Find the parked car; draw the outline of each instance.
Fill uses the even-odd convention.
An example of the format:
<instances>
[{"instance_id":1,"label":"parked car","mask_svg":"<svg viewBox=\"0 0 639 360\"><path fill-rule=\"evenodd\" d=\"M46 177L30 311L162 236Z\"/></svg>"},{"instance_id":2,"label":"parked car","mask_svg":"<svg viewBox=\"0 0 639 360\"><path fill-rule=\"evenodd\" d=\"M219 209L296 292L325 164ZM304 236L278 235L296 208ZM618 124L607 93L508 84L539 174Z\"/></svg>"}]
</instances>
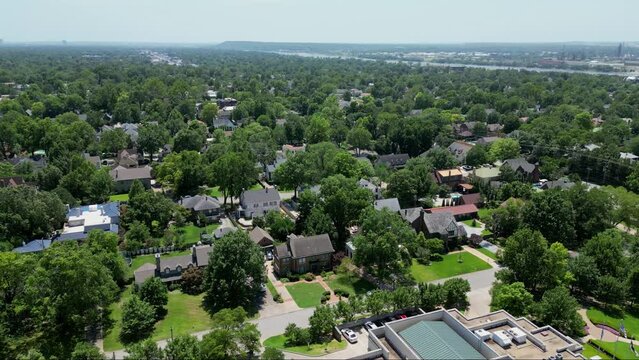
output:
<instances>
[{"instance_id":1,"label":"parked car","mask_svg":"<svg viewBox=\"0 0 639 360\"><path fill-rule=\"evenodd\" d=\"M399 315L399 318L402 319L406 319L407 317L407 315L403 314Z\"/></svg>"},{"instance_id":2,"label":"parked car","mask_svg":"<svg viewBox=\"0 0 639 360\"><path fill-rule=\"evenodd\" d=\"M358 340L358 335L353 330L346 328L347 329L343 329L342 332L343 336L351 343L356 343Z\"/></svg>"},{"instance_id":3,"label":"parked car","mask_svg":"<svg viewBox=\"0 0 639 360\"><path fill-rule=\"evenodd\" d=\"M266 253L266 259L270 261L271 260L273 260L273 256L272 251L271 253L270 251Z\"/></svg>"},{"instance_id":4,"label":"parked car","mask_svg":"<svg viewBox=\"0 0 639 360\"><path fill-rule=\"evenodd\" d=\"M468 165L464 165L463 167L462 165L462 169L466 171L469 171L473 170L473 166Z\"/></svg>"},{"instance_id":5,"label":"parked car","mask_svg":"<svg viewBox=\"0 0 639 360\"><path fill-rule=\"evenodd\" d=\"M371 329L369 330L373 330L379 327L374 323L370 321L369 321L364 324L366 328Z\"/></svg>"}]
</instances>

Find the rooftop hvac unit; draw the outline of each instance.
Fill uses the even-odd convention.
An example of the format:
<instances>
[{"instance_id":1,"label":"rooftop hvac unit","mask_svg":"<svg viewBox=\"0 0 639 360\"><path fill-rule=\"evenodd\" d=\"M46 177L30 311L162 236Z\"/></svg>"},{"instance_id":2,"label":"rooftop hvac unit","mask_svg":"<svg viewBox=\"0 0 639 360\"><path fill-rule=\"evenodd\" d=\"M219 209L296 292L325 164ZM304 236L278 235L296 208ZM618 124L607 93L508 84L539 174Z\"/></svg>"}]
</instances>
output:
<instances>
[{"instance_id":1,"label":"rooftop hvac unit","mask_svg":"<svg viewBox=\"0 0 639 360\"><path fill-rule=\"evenodd\" d=\"M510 346L512 343L510 338L505 330L500 330L493 333L492 334L492 338L496 343L505 348L506 347Z\"/></svg>"},{"instance_id":2,"label":"rooftop hvac unit","mask_svg":"<svg viewBox=\"0 0 639 360\"><path fill-rule=\"evenodd\" d=\"M491 334L490 332L485 330L486 329L479 329L474 331L475 335L479 337L482 341L485 341L491 338Z\"/></svg>"},{"instance_id":3,"label":"rooftop hvac unit","mask_svg":"<svg viewBox=\"0 0 639 360\"><path fill-rule=\"evenodd\" d=\"M521 344L525 343L526 341L526 334L520 329L515 327L508 330L509 334L516 343Z\"/></svg>"}]
</instances>

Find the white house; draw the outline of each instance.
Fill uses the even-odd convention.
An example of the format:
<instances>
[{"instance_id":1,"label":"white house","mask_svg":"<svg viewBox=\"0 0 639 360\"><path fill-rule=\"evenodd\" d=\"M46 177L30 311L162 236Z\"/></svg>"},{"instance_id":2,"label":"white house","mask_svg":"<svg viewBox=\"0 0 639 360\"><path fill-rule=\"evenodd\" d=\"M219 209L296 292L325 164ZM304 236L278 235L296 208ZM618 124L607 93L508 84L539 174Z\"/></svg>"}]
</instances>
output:
<instances>
[{"instance_id":1,"label":"white house","mask_svg":"<svg viewBox=\"0 0 639 360\"><path fill-rule=\"evenodd\" d=\"M279 192L275 189L266 189L256 190L248 190L243 192L240 196L240 203L241 207L239 210L241 215L247 218L258 216L258 217L262 216L267 212L273 210L279 210L281 198Z\"/></svg>"}]
</instances>

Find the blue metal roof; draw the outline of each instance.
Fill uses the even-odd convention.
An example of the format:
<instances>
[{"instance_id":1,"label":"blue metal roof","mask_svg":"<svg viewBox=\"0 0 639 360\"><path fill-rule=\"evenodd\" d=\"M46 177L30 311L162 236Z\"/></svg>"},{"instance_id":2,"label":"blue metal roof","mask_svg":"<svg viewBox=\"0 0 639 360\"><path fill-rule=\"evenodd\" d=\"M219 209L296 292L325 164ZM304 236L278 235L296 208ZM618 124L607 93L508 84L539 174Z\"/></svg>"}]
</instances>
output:
<instances>
[{"instance_id":1,"label":"blue metal roof","mask_svg":"<svg viewBox=\"0 0 639 360\"><path fill-rule=\"evenodd\" d=\"M51 240L43 239L39 239L37 240L33 240L26 244L22 246L15 248L13 251L17 253L25 253L38 252L46 249L50 247L52 242Z\"/></svg>"},{"instance_id":2,"label":"blue metal roof","mask_svg":"<svg viewBox=\"0 0 639 360\"><path fill-rule=\"evenodd\" d=\"M421 321L398 333L415 351L421 358L426 360L447 359L461 360L468 359L486 359L480 353L443 321Z\"/></svg>"}]
</instances>

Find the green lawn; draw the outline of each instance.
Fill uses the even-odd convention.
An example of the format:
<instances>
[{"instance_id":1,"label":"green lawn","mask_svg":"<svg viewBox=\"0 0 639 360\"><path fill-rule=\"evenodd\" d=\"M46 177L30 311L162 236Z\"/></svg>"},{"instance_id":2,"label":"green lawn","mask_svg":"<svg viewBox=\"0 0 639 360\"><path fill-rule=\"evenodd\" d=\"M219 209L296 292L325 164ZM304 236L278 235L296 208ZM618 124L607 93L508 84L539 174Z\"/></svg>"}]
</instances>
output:
<instances>
[{"instance_id":1,"label":"green lawn","mask_svg":"<svg viewBox=\"0 0 639 360\"><path fill-rule=\"evenodd\" d=\"M207 189L206 194L212 197L223 197L223 195L218 186L214 187L212 187ZM260 183L256 183L249 188L249 190L254 190L263 189L263 188Z\"/></svg>"},{"instance_id":2,"label":"green lawn","mask_svg":"<svg viewBox=\"0 0 639 360\"><path fill-rule=\"evenodd\" d=\"M166 317L155 324L155 329L151 337L155 341L170 338L171 334L171 327L173 330L173 336L188 334L208 329L212 326L212 322L207 312L201 308L202 299L204 295L195 296L184 294L177 290L169 293L168 297L167 312ZM122 349L126 346L119 341L119 336L121 327L122 307L125 301L131 297L132 291L132 286L128 286L123 292L119 301L111 306L111 311L110 318L114 321L114 325L107 333L104 339L104 351L111 351Z\"/></svg>"},{"instance_id":3,"label":"green lawn","mask_svg":"<svg viewBox=\"0 0 639 360\"><path fill-rule=\"evenodd\" d=\"M604 324L619 331L620 325L622 320L629 337L639 335L639 317L629 313L625 312L622 314L616 312L608 311L600 308L592 307L587 310L587 317L595 324Z\"/></svg>"},{"instance_id":4,"label":"green lawn","mask_svg":"<svg viewBox=\"0 0 639 360\"><path fill-rule=\"evenodd\" d=\"M127 192L126 194L122 194L112 195L109 197L109 201L128 201L129 197L129 195Z\"/></svg>"},{"instance_id":5,"label":"green lawn","mask_svg":"<svg viewBox=\"0 0 639 360\"><path fill-rule=\"evenodd\" d=\"M602 358L603 359L610 359L610 356L600 351L591 344L590 343L587 343L583 344L583 349L582 354L588 359L594 356L598 356Z\"/></svg>"},{"instance_id":6,"label":"green lawn","mask_svg":"<svg viewBox=\"0 0 639 360\"><path fill-rule=\"evenodd\" d=\"M414 258L410 271L414 278L418 282L426 282L439 279L446 278L462 274L474 272L491 268L490 265L477 257L463 250L461 254L462 263L459 263L460 253L456 253L444 255L442 261L434 261L428 266L420 264Z\"/></svg>"},{"instance_id":7,"label":"green lawn","mask_svg":"<svg viewBox=\"0 0 639 360\"><path fill-rule=\"evenodd\" d=\"M478 250L478 251L494 260L498 259L497 258L496 254L485 248L481 247L480 247L476 249Z\"/></svg>"},{"instance_id":8,"label":"green lawn","mask_svg":"<svg viewBox=\"0 0 639 360\"><path fill-rule=\"evenodd\" d=\"M334 291L338 289L342 290L347 291L352 295L360 295L365 294L369 291L376 289L376 286L372 284L368 281L354 274L350 276L347 274L341 273L343 274L336 274L332 275L327 279L325 279L328 284Z\"/></svg>"},{"instance_id":9,"label":"green lawn","mask_svg":"<svg viewBox=\"0 0 639 360\"><path fill-rule=\"evenodd\" d=\"M218 186L210 188L206 191L206 194L212 197L222 197L223 195Z\"/></svg>"},{"instance_id":10,"label":"green lawn","mask_svg":"<svg viewBox=\"0 0 639 360\"><path fill-rule=\"evenodd\" d=\"M492 209L484 208L480 208L479 210L478 208L478 213L479 219L483 222L491 216L493 211Z\"/></svg>"},{"instance_id":11,"label":"green lawn","mask_svg":"<svg viewBox=\"0 0 639 360\"><path fill-rule=\"evenodd\" d=\"M347 345L345 341L340 342L334 339L327 343L319 344L312 344L309 346L301 345L303 346L286 347L285 345L287 338L283 335L278 335L266 339L263 343L265 347L270 347L297 354L309 356L319 356L345 349Z\"/></svg>"},{"instance_id":12,"label":"green lawn","mask_svg":"<svg viewBox=\"0 0 639 360\"><path fill-rule=\"evenodd\" d=\"M132 258L131 266L127 268L127 277L132 278L134 271L144 264L149 263L153 264L155 261L155 257L154 253L149 255L143 255ZM177 256L184 255L191 253L191 250L185 250L183 251L174 252L163 254L161 256L165 258Z\"/></svg>"},{"instance_id":13,"label":"green lawn","mask_svg":"<svg viewBox=\"0 0 639 360\"><path fill-rule=\"evenodd\" d=\"M274 297L279 294L269 278L267 276L267 284L266 284L269 291L272 297Z\"/></svg>"},{"instance_id":14,"label":"green lawn","mask_svg":"<svg viewBox=\"0 0 639 360\"><path fill-rule=\"evenodd\" d=\"M473 225L473 219L471 219L467 220L461 221L465 224L471 227L478 228L482 227L475 221L475 225Z\"/></svg>"},{"instance_id":15,"label":"green lawn","mask_svg":"<svg viewBox=\"0 0 639 360\"><path fill-rule=\"evenodd\" d=\"M619 341L615 342L608 342L597 340L591 340L591 342L607 352L607 353L612 354L618 359L639 359L631 349L629 343ZM639 352L637 348L639 345L635 345L635 349ZM610 358L610 356L606 356L606 358Z\"/></svg>"},{"instance_id":16,"label":"green lawn","mask_svg":"<svg viewBox=\"0 0 639 360\"><path fill-rule=\"evenodd\" d=\"M298 306L302 308L314 307L320 305L322 295L325 290L319 283L313 283L300 282L287 286L287 289L291 295Z\"/></svg>"},{"instance_id":17,"label":"green lawn","mask_svg":"<svg viewBox=\"0 0 639 360\"><path fill-rule=\"evenodd\" d=\"M197 243L200 239L200 233L206 233L210 234L216 230L219 226L219 224L211 224L204 227L199 227L191 224L186 226L178 227L173 227L180 239L179 244L188 245L192 245Z\"/></svg>"}]
</instances>

